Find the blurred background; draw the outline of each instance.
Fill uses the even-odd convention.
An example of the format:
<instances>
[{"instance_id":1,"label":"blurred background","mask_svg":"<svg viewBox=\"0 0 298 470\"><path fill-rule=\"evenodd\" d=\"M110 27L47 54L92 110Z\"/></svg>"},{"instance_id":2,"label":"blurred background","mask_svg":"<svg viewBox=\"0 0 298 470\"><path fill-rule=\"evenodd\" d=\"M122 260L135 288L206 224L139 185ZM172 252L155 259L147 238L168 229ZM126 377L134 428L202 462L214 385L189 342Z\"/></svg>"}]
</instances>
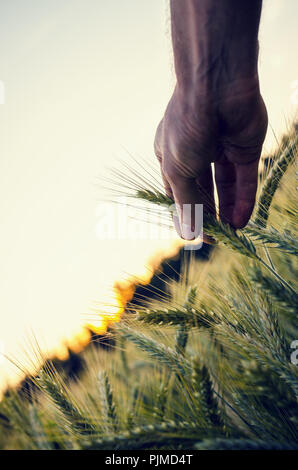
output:
<instances>
[{"instance_id":1,"label":"blurred background","mask_svg":"<svg viewBox=\"0 0 298 470\"><path fill-rule=\"evenodd\" d=\"M154 161L153 142L156 127L167 103L175 81L172 64L168 2L163 0L109 0L12 0L0 3L0 79L5 89L5 103L0 106L0 390L19 379L19 372L4 356L12 356L25 364L29 362L25 351L35 338L44 352L56 354L62 358L66 355L66 343L78 348L88 340L83 326L91 322L99 333L106 325L101 319L102 305L112 314L119 311L118 301L113 290L114 283L133 275L148 280L154 267L152 260L171 254L178 243L172 235L163 240L103 239L98 232L98 220L104 195L102 177L110 167L118 167L119 160L131 162L131 158ZM268 153L294 116L298 104L297 25L298 3L294 0L265 0L260 31L260 72L262 92L268 109L270 123L264 152Z\"/></svg>"}]
</instances>

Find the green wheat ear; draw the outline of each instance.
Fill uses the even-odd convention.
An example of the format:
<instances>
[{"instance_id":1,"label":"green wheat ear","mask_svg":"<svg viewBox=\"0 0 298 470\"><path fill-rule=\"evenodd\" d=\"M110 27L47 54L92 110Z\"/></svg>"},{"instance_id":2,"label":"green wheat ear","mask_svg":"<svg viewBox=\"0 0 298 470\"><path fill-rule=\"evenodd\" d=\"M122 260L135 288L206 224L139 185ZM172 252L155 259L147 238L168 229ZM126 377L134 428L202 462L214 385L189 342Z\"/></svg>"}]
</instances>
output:
<instances>
[{"instance_id":1,"label":"green wheat ear","mask_svg":"<svg viewBox=\"0 0 298 470\"><path fill-rule=\"evenodd\" d=\"M154 191L147 189L143 189L141 190L137 190L135 194L136 199L141 199L148 202L158 205L170 206L174 203L172 199L165 194L160 191L156 190Z\"/></svg>"},{"instance_id":2,"label":"green wheat ear","mask_svg":"<svg viewBox=\"0 0 298 470\"><path fill-rule=\"evenodd\" d=\"M293 163L296 157L298 145L298 136L296 136L289 140L286 148L281 155L275 162L263 184L260 195L258 199L256 211L254 219L254 223L261 227L266 227L269 216L270 207L274 196L280 184L282 178L290 164Z\"/></svg>"},{"instance_id":3,"label":"green wheat ear","mask_svg":"<svg viewBox=\"0 0 298 470\"><path fill-rule=\"evenodd\" d=\"M208 235L212 237L217 241L225 245L229 248L243 255L253 259L258 259L256 248L251 240L243 233L238 234L231 226L216 219L213 215L206 214L204 218L204 232Z\"/></svg>"},{"instance_id":4,"label":"green wheat ear","mask_svg":"<svg viewBox=\"0 0 298 470\"><path fill-rule=\"evenodd\" d=\"M281 284L295 295L295 291L290 284L285 281L274 268L265 262L258 254L255 246L252 240L243 232L237 233L230 225L218 220L211 214L205 214L204 219L204 233L214 238L217 242L225 245L236 252L259 262L274 275ZM284 250L288 241L289 241L287 250L292 253L297 254L297 243L287 231L281 236L277 231L275 234L271 228L270 238L268 232L264 233L263 241L269 243L277 243L279 247L283 247ZM151 192L150 196L150 202L158 204L163 196L163 194L156 190L156 192ZM283 172L279 174L279 182L286 168L283 164ZM142 199L142 191L138 197ZM260 233L259 239L262 240L262 234ZM147 202L149 198L145 195ZM246 230L253 230L249 228ZM274 242L272 241L274 235Z\"/></svg>"},{"instance_id":5,"label":"green wheat ear","mask_svg":"<svg viewBox=\"0 0 298 470\"><path fill-rule=\"evenodd\" d=\"M49 373L42 369L36 382L39 386L57 407L69 424L69 428L74 430L77 434L89 434L94 432L94 425L90 421L69 398L63 388L53 374Z\"/></svg>"},{"instance_id":6,"label":"green wheat ear","mask_svg":"<svg viewBox=\"0 0 298 470\"><path fill-rule=\"evenodd\" d=\"M101 414L103 419L103 423L105 427L107 432L112 430L115 432L118 428L119 422L116 411L116 407L113 394L108 375L104 370L98 374L98 380L101 399Z\"/></svg>"},{"instance_id":7,"label":"green wheat ear","mask_svg":"<svg viewBox=\"0 0 298 470\"><path fill-rule=\"evenodd\" d=\"M168 384L166 383L161 383L158 390L156 398L156 403L154 407L154 417L160 420L164 419L167 404L169 397L169 391Z\"/></svg>"},{"instance_id":8,"label":"green wheat ear","mask_svg":"<svg viewBox=\"0 0 298 470\"><path fill-rule=\"evenodd\" d=\"M268 296L276 302L285 312L287 316L289 316L294 326L298 327L298 321L296 317L296 313L298 310L298 295L284 288L281 284L276 282L272 277L267 275L263 273L257 265L255 265L249 269L248 272L249 279L256 284L260 291L266 292Z\"/></svg>"},{"instance_id":9,"label":"green wheat ear","mask_svg":"<svg viewBox=\"0 0 298 470\"><path fill-rule=\"evenodd\" d=\"M178 325L185 324L191 327L195 327L197 323L195 315L193 313L189 314L187 310L182 308L164 308L148 309L139 311L137 315L137 320L141 322L149 324L162 325Z\"/></svg>"},{"instance_id":10,"label":"green wheat ear","mask_svg":"<svg viewBox=\"0 0 298 470\"><path fill-rule=\"evenodd\" d=\"M217 241L225 244L231 248L249 257L254 258L256 255L256 250L253 244L244 234L238 235L236 233L229 225L217 220L216 218L211 215L204 215L204 230L207 235L214 237ZM172 200L161 192L157 190L153 192L149 190L139 190L135 192L135 197L157 205L165 204L165 205L169 206L173 204Z\"/></svg>"},{"instance_id":11,"label":"green wheat ear","mask_svg":"<svg viewBox=\"0 0 298 470\"><path fill-rule=\"evenodd\" d=\"M201 366L198 360L196 358L193 362L192 382L194 389L194 395L197 407L200 412L203 416L205 421L208 425L212 425L223 431L225 426L222 418L222 414L220 408L217 397L214 393L213 387L210 376L209 372L206 366Z\"/></svg>"},{"instance_id":12,"label":"green wheat ear","mask_svg":"<svg viewBox=\"0 0 298 470\"><path fill-rule=\"evenodd\" d=\"M273 227L271 227L268 229L262 228L256 225L251 223L245 228L245 232L249 234L253 239L262 242L263 245L275 248L277 248L281 251L298 256L298 242L296 238L289 230L285 230L282 232L280 232Z\"/></svg>"},{"instance_id":13,"label":"green wheat ear","mask_svg":"<svg viewBox=\"0 0 298 470\"><path fill-rule=\"evenodd\" d=\"M125 336L125 338L133 343L142 350L150 355L154 359L158 360L162 364L166 366L171 370L184 376L190 369L190 364L186 361L182 361L182 357L173 349L162 344L142 333L138 332L124 324L120 323L115 325L115 328L118 333Z\"/></svg>"}]
</instances>

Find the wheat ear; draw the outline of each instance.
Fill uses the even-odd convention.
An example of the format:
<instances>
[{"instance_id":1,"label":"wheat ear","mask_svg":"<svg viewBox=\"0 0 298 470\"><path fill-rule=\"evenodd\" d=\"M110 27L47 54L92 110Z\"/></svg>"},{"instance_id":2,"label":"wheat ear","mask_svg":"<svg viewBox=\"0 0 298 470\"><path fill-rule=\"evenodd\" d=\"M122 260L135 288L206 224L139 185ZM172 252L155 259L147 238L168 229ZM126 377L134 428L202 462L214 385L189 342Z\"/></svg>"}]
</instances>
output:
<instances>
[{"instance_id":1,"label":"wheat ear","mask_svg":"<svg viewBox=\"0 0 298 470\"><path fill-rule=\"evenodd\" d=\"M133 343L137 346L142 350L148 353L152 358L157 359L160 363L165 365L175 372L178 372L183 375L189 372L190 368L189 364L185 361L181 362L181 358L177 352L173 349L157 342L157 341L147 336L142 333L134 331L133 329L121 323L114 326L117 331L127 339Z\"/></svg>"},{"instance_id":2,"label":"wheat ear","mask_svg":"<svg viewBox=\"0 0 298 470\"><path fill-rule=\"evenodd\" d=\"M262 242L265 246L269 246L277 248L281 251L298 256L298 244L297 240L289 230L285 230L281 233L273 227L271 227L268 229L261 228L254 224L250 224L245 228L245 232L249 234L254 240L258 240Z\"/></svg>"},{"instance_id":3,"label":"wheat ear","mask_svg":"<svg viewBox=\"0 0 298 470\"><path fill-rule=\"evenodd\" d=\"M283 176L290 164L295 160L297 147L298 143L298 138L296 135L288 144L288 145L278 160L275 162L263 184L261 192L258 201L254 219L255 224L261 227L266 227L269 215L269 211L273 198Z\"/></svg>"},{"instance_id":4,"label":"wheat ear","mask_svg":"<svg viewBox=\"0 0 298 470\"><path fill-rule=\"evenodd\" d=\"M65 391L55 379L54 376L49 374L42 370L39 375L37 382L42 390L45 392L61 412L69 424L69 427L73 429L80 434L88 434L94 432L94 426L86 416L80 411L76 405L71 402Z\"/></svg>"},{"instance_id":5,"label":"wheat ear","mask_svg":"<svg viewBox=\"0 0 298 470\"><path fill-rule=\"evenodd\" d=\"M107 431L111 430L117 431L118 425L118 420L116 410L116 406L114 400L113 394L110 383L109 378L106 372L103 371L98 374L98 380L101 399L101 410L103 421Z\"/></svg>"}]
</instances>

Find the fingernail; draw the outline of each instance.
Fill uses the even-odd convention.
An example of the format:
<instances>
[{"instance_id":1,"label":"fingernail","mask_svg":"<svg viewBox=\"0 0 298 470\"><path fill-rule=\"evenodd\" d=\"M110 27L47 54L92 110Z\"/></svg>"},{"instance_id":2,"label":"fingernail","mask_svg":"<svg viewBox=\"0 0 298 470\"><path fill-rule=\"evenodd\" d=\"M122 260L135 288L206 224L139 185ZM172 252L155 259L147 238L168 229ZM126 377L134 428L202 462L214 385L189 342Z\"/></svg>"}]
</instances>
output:
<instances>
[{"instance_id":1,"label":"fingernail","mask_svg":"<svg viewBox=\"0 0 298 470\"><path fill-rule=\"evenodd\" d=\"M179 236L185 240L190 241L194 240L199 234L194 233L194 230L192 229L191 222L191 217L190 208L188 212L188 210L182 210L181 206L176 206L178 215L179 227L180 231Z\"/></svg>"},{"instance_id":2,"label":"fingernail","mask_svg":"<svg viewBox=\"0 0 298 470\"><path fill-rule=\"evenodd\" d=\"M193 240L196 238L195 234L190 225L186 223L182 223L182 238L189 241Z\"/></svg>"},{"instance_id":3,"label":"fingernail","mask_svg":"<svg viewBox=\"0 0 298 470\"><path fill-rule=\"evenodd\" d=\"M173 215L173 223L176 231L179 237L189 241L193 240L195 238L194 234L189 225L183 223L182 225L182 229L181 227L179 219L177 215Z\"/></svg>"}]
</instances>

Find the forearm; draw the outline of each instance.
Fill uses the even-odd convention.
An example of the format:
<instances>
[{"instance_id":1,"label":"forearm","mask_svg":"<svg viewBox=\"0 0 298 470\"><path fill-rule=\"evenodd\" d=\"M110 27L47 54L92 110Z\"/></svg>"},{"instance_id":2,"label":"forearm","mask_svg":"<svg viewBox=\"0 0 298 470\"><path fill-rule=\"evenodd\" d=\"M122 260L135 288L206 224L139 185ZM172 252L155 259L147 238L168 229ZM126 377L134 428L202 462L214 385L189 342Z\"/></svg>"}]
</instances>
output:
<instances>
[{"instance_id":1,"label":"forearm","mask_svg":"<svg viewBox=\"0 0 298 470\"><path fill-rule=\"evenodd\" d=\"M243 87L258 87L258 73L257 69L258 55L258 31L262 4L262 0L171 0L171 15L172 37L177 85L179 92L187 95L195 93L213 97L232 86L235 93Z\"/></svg>"}]
</instances>

